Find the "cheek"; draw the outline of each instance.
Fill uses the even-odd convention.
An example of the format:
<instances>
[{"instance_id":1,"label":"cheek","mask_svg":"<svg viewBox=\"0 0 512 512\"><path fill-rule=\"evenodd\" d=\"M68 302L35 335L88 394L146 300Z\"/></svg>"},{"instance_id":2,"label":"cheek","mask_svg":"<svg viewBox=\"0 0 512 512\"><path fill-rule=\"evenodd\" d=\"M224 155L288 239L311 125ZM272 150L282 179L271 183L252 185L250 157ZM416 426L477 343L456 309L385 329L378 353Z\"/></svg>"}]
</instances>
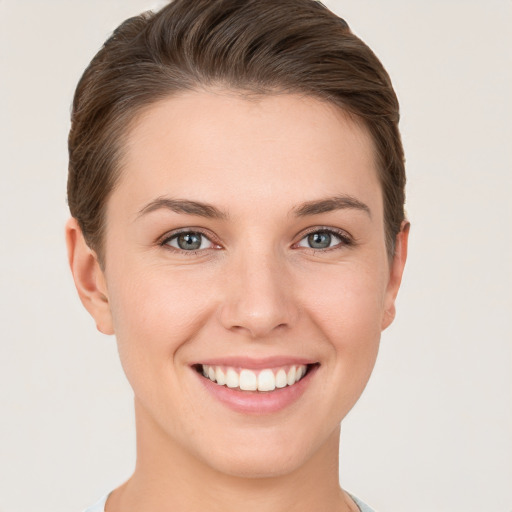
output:
<instances>
[{"instance_id":1,"label":"cheek","mask_svg":"<svg viewBox=\"0 0 512 512\"><path fill-rule=\"evenodd\" d=\"M386 283L384 274L368 267L371 271L356 265L348 266L342 267L316 274L314 280L315 285L307 287L303 285L304 295L308 303L307 308L324 328L332 334L332 338L349 339L360 336L364 339L364 333L380 332L380 325L384 309L385 289Z\"/></svg>"},{"instance_id":2,"label":"cheek","mask_svg":"<svg viewBox=\"0 0 512 512\"><path fill-rule=\"evenodd\" d=\"M323 276L317 275L315 279L316 284L305 296L310 317L322 333L329 345L332 352L332 364L336 365L336 373L362 391L373 369L379 346L384 305L386 281L384 272L369 271L359 268L346 266L327 273Z\"/></svg>"},{"instance_id":3,"label":"cheek","mask_svg":"<svg viewBox=\"0 0 512 512\"><path fill-rule=\"evenodd\" d=\"M316 343L324 357L324 377L320 394L325 399L316 405L319 418L331 418L316 427L320 429L331 429L340 423L356 403L367 384L374 367L379 347L386 281L384 272L374 271L370 265L349 264L327 267L322 272L317 269L308 277L305 273L300 283L300 297L308 324L304 324L300 327L309 331L312 335L309 339Z\"/></svg>"},{"instance_id":4,"label":"cheek","mask_svg":"<svg viewBox=\"0 0 512 512\"><path fill-rule=\"evenodd\" d=\"M180 347L195 335L207 316L211 307L211 301L206 289L201 290L201 284L204 280L195 279L190 275L171 273L161 269L151 269L139 274L131 273L129 279L120 275L118 279L112 279L112 283L109 287L111 306L119 353L123 367L130 381L137 379L141 374L150 375L161 370L167 376L171 375L168 371L169 366ZM152 368L147 372L140 372L144 368Z\"/></svg>"}]
</instances>

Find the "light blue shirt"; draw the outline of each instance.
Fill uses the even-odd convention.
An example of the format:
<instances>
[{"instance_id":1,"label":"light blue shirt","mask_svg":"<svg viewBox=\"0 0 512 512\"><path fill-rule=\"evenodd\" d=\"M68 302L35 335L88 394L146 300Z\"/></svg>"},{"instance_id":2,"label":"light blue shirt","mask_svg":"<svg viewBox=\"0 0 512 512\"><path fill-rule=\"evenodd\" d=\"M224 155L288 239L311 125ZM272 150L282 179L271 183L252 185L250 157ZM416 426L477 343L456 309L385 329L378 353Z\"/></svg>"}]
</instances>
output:
<instances>
[{"instance_id":1,"label":"light blue shirt","mask_svg":"<svg viewBox=\"0 0 512 512\"><path fill-rule=\"evenodd\" d=\"M91 507L85 510L84 512L104 512L106 502L109 495L107 495L101 499Z\"/></svg>"},{"instance_id":2,"label":"light blue shirt","mask_svg":"<svg viewBox=\"0 0 512 512\"><path fill-rule=\"evenodd\" d=\"M356 497L349 493L349 494L359 508L361 512L375 512L375 511Z\"/></svg>"},{"instance_id":3,"label":"light blue shirt","mask_svg":"<svg viewBox=\"0 0 512 512\"><path fill-rule=\"evenodd\" d=\"M108 496L108 495L104 497L91 507L85 510L84 512L105 512L105 506ZM350 493L351 498L352 498L359 508L361 512L376 512L360 500L351 494Z\"/></svg>"}]
</instances>

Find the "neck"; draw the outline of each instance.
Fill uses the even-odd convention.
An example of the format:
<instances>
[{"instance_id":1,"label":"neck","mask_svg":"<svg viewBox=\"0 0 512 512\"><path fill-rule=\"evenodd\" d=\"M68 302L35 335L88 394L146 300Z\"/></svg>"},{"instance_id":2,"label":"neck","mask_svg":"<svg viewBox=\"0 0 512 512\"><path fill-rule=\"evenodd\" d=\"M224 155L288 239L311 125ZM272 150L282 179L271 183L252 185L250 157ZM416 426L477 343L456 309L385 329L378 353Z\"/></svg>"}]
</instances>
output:
<instances>
[{"instance_id":1,"label":"neck","mask_svg":"<svg viewBox=\"0 0 512 512\"><path fill-rule=\"evenodd\" d=\"M263 477L247 477L223 473L207 465L182 447L174 443L143 414L137 414L137 464L133 475L128 481L110 495L106 508L106 512L146 512L172 510L191 512L207 510L214 512L261 512L282 512L286 511L303 512L314 510L329 512L348 512L358 510L348 496L339 486L339 428L335 430L325 443L302 465L289 473Z\"/></svg>"}]
</instances>

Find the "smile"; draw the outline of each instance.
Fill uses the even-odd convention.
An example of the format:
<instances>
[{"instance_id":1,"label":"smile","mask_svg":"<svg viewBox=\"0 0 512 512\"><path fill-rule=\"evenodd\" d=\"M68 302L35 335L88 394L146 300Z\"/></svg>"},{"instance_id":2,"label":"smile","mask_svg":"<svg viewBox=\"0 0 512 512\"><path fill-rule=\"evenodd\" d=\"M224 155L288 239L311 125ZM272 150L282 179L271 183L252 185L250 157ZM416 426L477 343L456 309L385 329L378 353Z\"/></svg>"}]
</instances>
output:
<instances>
[{"instance_id":1,"label":"smile","mask_svg":"<svg viewBox=\"0 0 512 512\"><path fill-rule=\"evenodd\" d=\"M249 391L268 392L294 385L302 379L308 371L308 365L291 365L275 368L265 368L258 370L251 369L202 364L197 366L198 371L205 377L220 386L243 391Z\"/></svg>"},{"instance_id":2,"label":"smile","mask_svg":"<svg viewBox=\"0 0 512 512\"><path fill-rule=\"evenodd\" d=\"M246 357L230 357L208 360L191 365L195 375L205 391L219 403L238 413L255 415L263 415L276 413L287 408L300 399L310 387L314 386L315 376L320 368L320 363L298 358L286 356L280 356L261 359L253 359Z\"/></svg>"}]
</instances>

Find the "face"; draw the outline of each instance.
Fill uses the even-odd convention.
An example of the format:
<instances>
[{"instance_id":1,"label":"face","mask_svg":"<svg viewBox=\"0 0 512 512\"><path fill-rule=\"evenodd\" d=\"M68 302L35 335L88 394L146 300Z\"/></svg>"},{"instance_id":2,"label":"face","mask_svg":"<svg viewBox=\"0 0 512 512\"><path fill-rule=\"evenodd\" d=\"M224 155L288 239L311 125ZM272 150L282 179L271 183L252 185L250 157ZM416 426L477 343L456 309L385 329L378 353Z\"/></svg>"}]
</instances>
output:
<instances>
[{"instance_id":1,"label":"face","mask_svg":"<svg viewBox=\"0 0 512 512\"><path fill-rule=\"evenodd\" d=\"M368 380L377 355L381 331L392 320L394 300L404 264L400 257L391 262L386 253L382 198L371 140L363 128L334 107L305 96L277 95L248 100L233 92L190 92L162 101L145 111L129 132L121 179L108 202L104 270L101 276L104 297L103 314L96 314L99 329L116 334L122 364L135 395L139 445L150 451L182 454L209 467L229 474L266 476L288 473L337 443L340 422L356 402Z\"/></svg>"}]
</instances>

